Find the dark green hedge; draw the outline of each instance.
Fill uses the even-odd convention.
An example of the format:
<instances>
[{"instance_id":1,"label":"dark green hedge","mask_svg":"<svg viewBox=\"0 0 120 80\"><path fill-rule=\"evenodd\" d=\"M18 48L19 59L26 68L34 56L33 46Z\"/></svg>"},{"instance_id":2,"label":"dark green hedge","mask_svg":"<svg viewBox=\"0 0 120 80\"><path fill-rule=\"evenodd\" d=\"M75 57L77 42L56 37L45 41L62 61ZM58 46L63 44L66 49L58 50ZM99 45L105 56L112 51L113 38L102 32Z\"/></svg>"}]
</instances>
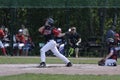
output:
<instances>
[{"instance_id":1,"label":"dark green hedge","mask_svg":"<svg viewBox=\"0 0 120 80\"><path fill-rule=\"evenodd\" d=\"M120 7L120 0L0 0L0 7L3 8L9 8L7 7L12 8L67 8L65 7L74 8L83 8L88 7L86 8L90 7L94 8L99 7L106 7L111 8L116 7Z\"/></svg>"}]
</instances>

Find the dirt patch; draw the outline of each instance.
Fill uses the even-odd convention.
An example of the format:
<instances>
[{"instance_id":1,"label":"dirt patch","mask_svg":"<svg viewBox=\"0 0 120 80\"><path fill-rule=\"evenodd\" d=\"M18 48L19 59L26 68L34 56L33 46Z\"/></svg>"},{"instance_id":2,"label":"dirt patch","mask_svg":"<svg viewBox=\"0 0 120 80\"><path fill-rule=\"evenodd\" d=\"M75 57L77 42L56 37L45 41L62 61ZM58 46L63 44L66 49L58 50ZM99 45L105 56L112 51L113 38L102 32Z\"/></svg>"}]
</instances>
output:
<instances>
[{"instance_id":1,"label":"dirt patch","mask_svg":"<svg viewBox=\"0 0 120 80\"><path fill-rule=\"evenodd\" d=\"M0 76L15 75L25 73L34 73L39 74L37 73L48 74L60 74L75 75L75 74L82 75L120 75L120 65L116 66L116 67L100 66L99 66L95 64L73 64L73 66L71 67L65 67L65 64L47 64L48 67L46 68L38 68L36 67L40 64L0 64Z\"/></svg>"}]
</instances>

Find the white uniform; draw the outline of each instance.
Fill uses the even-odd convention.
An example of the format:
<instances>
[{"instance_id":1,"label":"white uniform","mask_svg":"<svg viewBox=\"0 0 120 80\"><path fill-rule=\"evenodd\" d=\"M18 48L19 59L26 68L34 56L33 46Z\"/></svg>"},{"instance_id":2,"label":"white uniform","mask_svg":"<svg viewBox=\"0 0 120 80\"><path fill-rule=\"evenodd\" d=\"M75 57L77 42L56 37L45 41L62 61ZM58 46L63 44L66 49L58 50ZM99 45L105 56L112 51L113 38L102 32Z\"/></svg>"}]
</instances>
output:
<instances>
[{"instance_id":1,"label":"white uniform","mask_svg":"<svg viewBox=\"0 0 120 80\"><path fill-rule=\"evenodd\" d=\"M0 41L0 48L4 48L4 46L1 40Z\"/></svg>"}]
</instances>

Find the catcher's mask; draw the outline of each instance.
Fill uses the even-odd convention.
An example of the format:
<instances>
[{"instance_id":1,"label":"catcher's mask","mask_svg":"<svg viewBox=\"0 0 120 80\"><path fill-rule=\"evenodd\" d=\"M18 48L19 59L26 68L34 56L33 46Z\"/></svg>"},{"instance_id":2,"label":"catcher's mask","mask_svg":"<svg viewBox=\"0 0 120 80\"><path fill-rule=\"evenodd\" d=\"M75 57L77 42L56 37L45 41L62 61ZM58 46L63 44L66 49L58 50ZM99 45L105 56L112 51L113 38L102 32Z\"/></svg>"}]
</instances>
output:
<instances>
[{"instance_id":1,"label":"catcher's mask","mask_svg":"<svg viewBox=\"0 0 120 80\"><path fill-rule=\"evenodd\" d=\"M108 40L108 44L111 45L115 45L114 39L113 38L109 38Z\"/></svg>"}]
</instances>

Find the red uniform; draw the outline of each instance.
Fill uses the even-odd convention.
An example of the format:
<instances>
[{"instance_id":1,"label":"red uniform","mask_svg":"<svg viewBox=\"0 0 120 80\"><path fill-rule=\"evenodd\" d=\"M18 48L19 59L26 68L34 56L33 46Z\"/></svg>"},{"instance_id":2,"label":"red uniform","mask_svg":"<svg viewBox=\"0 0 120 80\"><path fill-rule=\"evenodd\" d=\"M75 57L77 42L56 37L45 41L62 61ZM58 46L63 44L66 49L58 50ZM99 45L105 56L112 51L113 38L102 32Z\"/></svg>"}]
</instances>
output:
<instances>
[{"instance_id":1,"label":"red uniform","mask_svg":"<svg viewBox=\"0 0 120 80\"><path fill-rule=\"evenodd\" d=\"M53 39L54 41L54 38L58 36L60 33L60 31L53 27L49 26L45 26L45 27L41 33L45 36L45 38L46 42Z\"/></svg>"},{"instance_id":2,"label":"red uniform","mask_svg":"<svg viewBox=\"0 0 120 80\"><path fill-rule=\"evenodd\" d=\"M14 53L16 56L17 52L18 51L19 51L19 55L22 55L22 49L25 43L25 38L23 34L20 33L16 34L16 37L15 35L16 39L17 45L16 43L14 47L17 47L18 49L17 51L15 48Z\"/></svg>"},{"instance_id":3,"label":"red uniform","mask_svg":"<svg viewBox=\"0 0 120 80\"><path fill-rule=\"evenodd\" d=\"M0 41L0 47L2 51L2 52L5 56L6 54L7 56L6 51L3 44L1 40ZM0 30L0 39L2 39L5 35L4 31L1 29Z\"/></svg>"},{"instance_id":4,"label":"red uniform","mask_svg":"<svg viewBox=\"0 0 120 80\"><path fill-rule=\"evenodd\" d=\"M25 43L25 39L24 35L22 35L16 34L16 41L21 43Z\"/></svg>"},{"instance_id":5,"label":"red uniform","mask_svg":"<svg viewBox=\"0 0 120 80\"><path fill-rule=\"evenodd\" d=\"M0 38L3 38L5 34L3 30L1 28L0 30Z\"/></svg>"}]
</instances>

